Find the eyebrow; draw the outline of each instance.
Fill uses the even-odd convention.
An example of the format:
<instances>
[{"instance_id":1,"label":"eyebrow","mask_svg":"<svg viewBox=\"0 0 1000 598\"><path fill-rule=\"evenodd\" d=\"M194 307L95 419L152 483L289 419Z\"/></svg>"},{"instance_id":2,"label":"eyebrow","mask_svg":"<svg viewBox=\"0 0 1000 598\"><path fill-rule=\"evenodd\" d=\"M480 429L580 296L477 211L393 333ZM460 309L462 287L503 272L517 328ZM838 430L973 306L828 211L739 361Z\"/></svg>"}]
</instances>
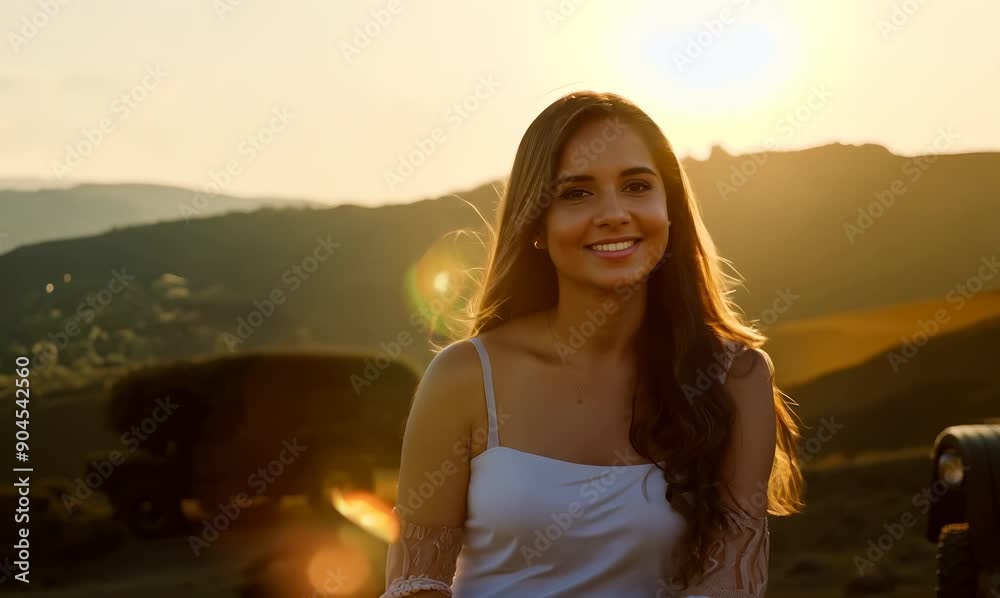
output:
<instances>
[{"instance_id":1,"label":"eyebrow","mask_svg":"<svg viewBox=\"0 0 1000 598\"><path fill-rule=\"evenodd\" d=\"M618 177L625 177L640 174L646 174L656 176L656 172L649 168L644 166L639 166L622 170ZM594 177L592 175L582 174L580 175L569 175L560 177L556 180L556 184L559 185L569 182L578 182L593 181Z\"/></svg>"}]
</instances>

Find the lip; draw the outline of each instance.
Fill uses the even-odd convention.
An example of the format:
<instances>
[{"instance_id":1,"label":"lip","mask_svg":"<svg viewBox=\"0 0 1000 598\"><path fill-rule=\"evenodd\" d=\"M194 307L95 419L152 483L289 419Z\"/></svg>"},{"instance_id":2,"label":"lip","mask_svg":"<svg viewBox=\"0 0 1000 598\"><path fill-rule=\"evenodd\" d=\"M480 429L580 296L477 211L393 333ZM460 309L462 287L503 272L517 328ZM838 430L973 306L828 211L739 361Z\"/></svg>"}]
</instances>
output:
<instances>
[{"instance_id":1,"label":"lip","mask_svg":"<svg viewBox=\"0 0 1000 598\"><path fill-rule=\"evenodd\" d=\"M631 240L635 241L632 246L626 249L612 252L604 252L598 251L588 246L587 249L594 255L604 259L617 260L625 258L631 255L637 251L642 241L640 238L624 238L617 241L604 241L597 243L616 242Z\"/></svg>"},{"instance_id":2,"label":"lip","mask_svg":"<svg viewBox=\"0 0 1000 598\"><path fill-rule=\"evenodd\" d=\"M641 237L623 236L625 237L620 237L604 239L591 243L587 245L588 249L594 245L601 244L615 243L633 240L637 242L641 241Z\"/></svg>"}]
</instances>

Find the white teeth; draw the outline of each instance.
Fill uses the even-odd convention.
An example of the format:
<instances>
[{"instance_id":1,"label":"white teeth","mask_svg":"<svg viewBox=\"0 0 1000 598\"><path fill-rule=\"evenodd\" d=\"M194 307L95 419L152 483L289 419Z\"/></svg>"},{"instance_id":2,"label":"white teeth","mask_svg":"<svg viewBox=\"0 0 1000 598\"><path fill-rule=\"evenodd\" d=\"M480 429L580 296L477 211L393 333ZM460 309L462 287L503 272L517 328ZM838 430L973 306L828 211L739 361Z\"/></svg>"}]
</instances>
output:
<instances>
[{"instance_id":1,"label":"white teeth","mask_svg":"<svg viewBox=\"0 0 1000 598\"><path fill-rule=\"evenodd\" d=\"M633 246L637 242L634 240L625 241L616 243L591 245L591 248L597 251L611 252L624 250Z\"/></svg>"}]
</instances>

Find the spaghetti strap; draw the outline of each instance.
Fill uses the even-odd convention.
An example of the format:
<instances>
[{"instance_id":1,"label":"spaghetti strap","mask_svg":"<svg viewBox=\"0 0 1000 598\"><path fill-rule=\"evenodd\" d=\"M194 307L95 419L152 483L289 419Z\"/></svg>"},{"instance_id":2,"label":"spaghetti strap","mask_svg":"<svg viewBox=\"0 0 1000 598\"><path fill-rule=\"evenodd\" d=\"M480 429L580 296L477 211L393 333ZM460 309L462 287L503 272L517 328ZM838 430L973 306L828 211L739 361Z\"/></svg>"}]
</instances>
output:
<instances>
[{"instance_id":1,"label":"spaghetti strap","mask_svg":"<svg viewBox=\"0 0 1000 598\"><path fill-rule=\"evenodd\" d=\"M484 345L479 337L471 337L470 340L475 346L479 355L483 371L485 393L487 405L488 425L489 429L488 434L487 450L500 446L499 445L497 417L492 375L492 370L488 354Z\"/></svg>"}]
</instances>

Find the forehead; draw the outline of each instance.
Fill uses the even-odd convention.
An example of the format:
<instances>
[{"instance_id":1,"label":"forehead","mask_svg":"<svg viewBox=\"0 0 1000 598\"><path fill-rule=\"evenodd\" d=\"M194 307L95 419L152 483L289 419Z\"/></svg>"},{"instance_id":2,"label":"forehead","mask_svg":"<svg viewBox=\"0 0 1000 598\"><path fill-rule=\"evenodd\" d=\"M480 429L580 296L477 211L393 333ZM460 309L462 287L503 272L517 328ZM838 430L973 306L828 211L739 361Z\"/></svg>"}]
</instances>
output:
<instances>
[{"instance_id":1,"label":"forehead","mask_svg":"<svg viewBox=\"0 0 1000 598\"><path fill-rule=\"evenodd\" d=\"M622 170L637 166L646 166L656 171L652 156L638 131L626 121L609 118L602 118L587 122L578 128L568 139L558 160L557 173L582 174L580 173L617 175Z\"/></svg>"}]
</instances>

